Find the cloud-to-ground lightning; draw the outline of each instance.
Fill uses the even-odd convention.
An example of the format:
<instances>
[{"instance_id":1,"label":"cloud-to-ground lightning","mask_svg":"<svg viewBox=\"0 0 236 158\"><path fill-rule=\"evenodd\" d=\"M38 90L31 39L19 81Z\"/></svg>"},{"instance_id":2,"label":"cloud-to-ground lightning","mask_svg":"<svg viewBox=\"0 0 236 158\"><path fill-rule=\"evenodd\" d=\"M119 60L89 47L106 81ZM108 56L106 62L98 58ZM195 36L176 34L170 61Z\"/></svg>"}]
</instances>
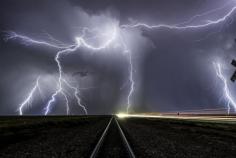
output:
<instances>
[{"instance_id":1,"label":"cloud-to-ground lightning","mask_svg":"<svg viewBox=\"0 0 236 158\"><path fill-rule=\"evenodd\" d=\"M127 104L128 102L127 107L127 113L129 113L129 109L131 105L131 98L134 91L135 81L134 83L133 74L133 67L132 56L131 52L128 52L129 62L129 74L130 88L127 99Z\"/></svg>"},{"instance_id":2,"label":"cloud-to-ground lightning","mask_svg":"<svg viewBox=\"0 0 236 158\"><path fill-rule=\"evenodd\" d=\"M79 96L79 92L78 88L77 88L73 86L68 82L64 79L63 78L63 82L70 88L74 91L74 96L76 99L78 105L83 109L86 114L88 113L86 108L85 107L81 102L81 100Z\"/></svg>"},{"instance_id":3,"label":"cloud-to-ground lightning","mask_svg":"<svg viewBox=\"0 0 236 158\"><path fill-rule=\"evenodd\" d=\"M56 64L57 62L59 76L58 81L58 87L56 91L52 94L51 98L48 102L45 109L45 113L43 114L47 115L50 112L52 104L55 102L55 98L58 94L62 94L64 97L66 101L67 114L69 114L70 109L69 111L68 99L64 91L63 92L62 81L62 72L63 74L62 66L60 62L60 57L62 54L72 52L76 50L78 48L76 47L72 48L65 49L63 50L58 52L55 57ZM87 110L85 110L85 111L87 115Z\"/></svg>"},{"instance_id":4,"label":"cloud-to-ground lightning","mask_svg":"<svg viewBox=\"0 0 236 158\"><path fill-rule=\"evenodd\" d=\"M74 38L76 39L75 44L69 45L64 44L60 42L59 42L50 36L49 35L50 39L54 39L50 42L42 40L36 40L31 38L27 36L21 35L14 32L8 32L7 37L6 35L6 40L16 39L20 39L23 44L28 45L42 45L52 47L58 49L59 49L54 59L57 64L59 77L58 78L57 88L55 92L51 95L51 99L48 101L46 105L44 114L46 115L50 113L52 104L56 101L56 97L60 94L65 98L67 115L70 111L69 105L69 101L67 96L63 88L63 82L70 88L74 90L74 96L77 100L77 104L82 108L86 115L88 113L86 108L81 102L81 98L80 100L78 88L74 87L70 84L64 79L63 78L63 69L60 60L61 55L66 54L70 54L68 53L75 52L79 47L84 47L90 50L97 51L107 48L115 39L117 34L117 29L114 24L112 32L106 33L102 35L107 37L106 41L101 44L98 46L92 46L94 45L88 43L85 38L85 34L79 37ZM20 115L22 115L23 114L22 109L31 99L37 87L35 87L34 87L31 92L27 98L20 106ZM38 80L36 85L37 86L38 86Z\"/></svg>"},{"instance_id":5,"label":"cloud-to-ground lightning","mask_svg":"<svg viewBox=\"0 0 236 158\"><path fill-rule=\"evenodd\" d=\"M24 107L29 106L32 101L34 93L35 93L38 88L39 92L41 92L39 85L39 81L40 77L37 77L37 79L34 86L31 90L27 97L20 105L18 109L19 113L19 115L22 115L23 113L23 108L26 108Z\"/></svg>"},{"instance_id":6,"label":"cloud-to-ground lightning","mask_svg":"<svg viewBox=\"0 0 236 158\"><path fill-rule=\"evenodd\" d=\"M125 24L120 26L121 28L126 29L138 28L155 29L162 29L181 30L187 30L191 29L192 30L209 27L212 26L223 23L224 22L228 19L234 14L236 10L236 6L234 6L223 16L215 20L205 20L205 22L204 23L192 25L188 23L194 22L193 21L198 18L215 12L219 10L224 9L225 6L226 8L226 5L223 5L223 6L194 16L192 17L188 20L184 22L177 24L172 25L166 24L149 25L149 24L138 22L134 24ZM227 82L223 75L222 76L220 64L217 64L218 69L217 74L219 78L221 78L225 85L225 89L224 89L226 97L228 100L228 105L227 103L228 109L228 114L230 111L230 102L236 111L236 104L230 94L228 88ZM130 71L131 76L130 79L132 81L131 83L131 87L130 92L128 96L128 103L127 112L130 106L129 99L133 92L134 81L132 78L132 71ZM132 61L130 61L131 65L131 69L132 67Z\"/></svg>"},{"instance_id":7,"label":"cloud-to-ground lightning","mask_svg":"<svg viewBox=\"0 0 236 158\"><path fill-rule=\"evenodd\" d=\"M26 36L18 34L14 32L9 32L6 38L6 40L15 39L19 39L26 45L33 45L31 44L38 45L43 45L59 49L63 49L59 51L58 52L54 58L56 62L57 63L59 76L58 81L58 87L56 91L52 94L51 98L48 102L46 106L44 114L47 115L50 111L50 110L52 103L54 103L56 99L55 97L59 94L61 94L65 99L66 104L67 114L69 114L69 102L66 94L63 90L62 85L62 67L59 59L61 54L68 53L76 50L76 46L72 45L68 45L62 44L52 43L45 41L36 40ZM87 114L87 111L86 112ZM22 116L22 113L21 114Z\"/></svg>"},{"instance_id":8,"label":"cloud-to-ground lightning","mask_svg":"<svg viewBox=\"0 0 236 158\"><path fill-rule=\"evenodd\" d=\"M118 36L121 42L121 44L123 47L123 51L127 56L129 67L128 66L129 76L129 81L130 85L129 90L127 97L127 105L126 112L129 113L129 110L131 106L131 98L134 92L135 88L135 83L133 75L134 71L134 67L133 63L132 52L128 47L126 43L126 39L125 41L124 36L122 32L121 32L119 36Z\"/></svg>"},{"instance_id":9,"label":"cloud-to-ground lightning","mask_svg":"<svg viewBox=\"0 0 236 158\"><path fill-rule=\"evenodd\" d=\"M231 94L229 88L228 83L225 77L222 72L222 67L220 63L219 62L215 62L213 63L214 65L217 77L221 80L222 80L222 81L224 85L223 92L224 90L224 95L227 100L228 114L230 113L230 104L234 109L236 112L236 103Z\"/></svg>"},{"instance_id":10,"label":"cloud-to-ground lightning","mask_svg":"<svg viewBox=\"0 0 236 158\"><path fill-rule=\"evenodd\" d=\"M177 24L170 25L168 24L163 24L151 25L144 23L139 22L135 24L128 24L120 25L121 30L118 30L117 26L112 24L110 27L112 31L106 32L100 28L99 30L100 34L96 34L91 37L86 37L86 32L94 32L94 29L87 28L82 28L82 35L75 37L75 42L72 44L65 44L62 42L53 38L53 37L48 34L50 41L40 40L36 40L24 35L21 35L14 32L8 32L8 37L7 35L6 40L16 39L20 39L21 42L26 45L41 45L51 47L59 50L56 54L54 59L57 64L58 70L58 81L56 91L51 95L50 99L47 103L45 109L45 115L49 114L55 101L57 96L61 95L65 98L67 111L68 115L70 111L68 98L65 92L63 85L65 85L70 88L74 90L74 96L77 100L78 105L83 109L87 115L87 110L80 100L78 88L73 86L63 78L63 69L60 60L61 55L65 55L74 52L80 48L85 48L92 51L99 51L109 47L116 39L118 35L118 37L122 37L120 42L124 47L124 52L128 54L129 70L129 74L130 88L129 92L127 96L127 114L131 105L131 98L134 92L135 88L135 83L133 75L133 67L132 54L130 50L127 46L121 34L122 29L144 28L151 29L166 29L185 30L189 29L193 30L201 28L204 28L220 24L226 21L235 13L236 6L232 7L226 14L219 18L215 20L206 20L202 23L198 24L191 24L194 20L198 18L206 15L211 14L219 10L224 9L225 5L221 7L195 16L184 22ZM225 86L225 90L226 96L229 101L234 108L236 108L236 104L232 98L228 90L227 83L224 77L221 72L220 64L216 64L217 66L217 76L224 82ZM87 40L92 39L102 38L101 37L106 39L102 43L97 46L92 44ZM23 105L23 108L28 101L25 101ZM33 97L29 95L29 100Z\"/></svg>"},{"instance_id":11,"label":"cloud-to-ground lightning","mask_svg":"<svg viewBox=\"0 0 236 158\"><path fill-rule=\"evenodd\" d=\"M87 48L88 49L95 50L99 50L104 49L109 46L111 42L115 39L116 35L116 28L114 25L111 37L105 42L101 45L97 47L89 44L86 41L86 40L82 37L86 35L84 34L80 37L76 37L76 42L77 42L76 46L68 48L58 52L55 58L56 63L57 61L59 76L58 81L59 85L57 90L56 91L48 102L46 106L45 116L46 115L50 112L50 111L52 103L55 102L55 97L60 93L62 93L66 100L68 100L64 92L63 93L62 82L62 67L59 59L61 54L73 52L77 50L80 46L83 46ZM74 90L74 95L77 100L78 105L84 110L85 114L87 114L87 110L83 104L82 106L81 100L78 95L78 89L72 86L67 82L64 79L65 84ZM67 106L67 115L69 111L69 106Z\"/></svg>"}]
</instances>

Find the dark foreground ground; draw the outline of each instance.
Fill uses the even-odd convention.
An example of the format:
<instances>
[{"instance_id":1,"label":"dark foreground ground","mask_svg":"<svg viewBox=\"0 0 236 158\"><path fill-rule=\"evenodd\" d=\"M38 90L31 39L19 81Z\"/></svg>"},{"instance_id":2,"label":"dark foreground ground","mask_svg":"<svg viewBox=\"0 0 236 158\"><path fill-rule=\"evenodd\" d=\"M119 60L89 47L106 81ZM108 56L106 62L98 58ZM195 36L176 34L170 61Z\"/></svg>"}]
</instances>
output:
<instances>
[{"instance_id":1,"label":"dark foreground ground","mask_svg":"<svg viewBox=\"0 0 236 158\"><path fill-rule=\"evenodd\" d=\"M227 123L229 124L213 122L201 121L193 120L195 121L183 120L167 119L133 118L125 118L120 121L128 139L131 143L134 151L138 157L169 158L236 158L236 123Z\"/></svg>"},{"instance_id":2,"label":"dark foreground ground","mask_svg":"<svg viewBox=\"0 0 236 158\"><path fill-rule=\"evenodd\" d=\"M236 123L219 123L211 122L180 120L159 118L124 118L118 120L136 156L137 157L180 158L236 158ZM99 116L79 117L0 117L0 158L44 158L48 157L52 158L89 157L92 151L103 132L111 117L109 116ZM122 147L122 142L119 138L119 133L112 123L110 128L99 157L109 157L112 155L116 157L123 157L127 156Z\"/></svg>"},{"instance_id":3,"label":"dark foreground ground","mask_svg":"<svg viewBox=\"0 0 236 158\"><path fill-rule=\"evenodd\" d=\"M110 118L109 116L102 117L92 116L88 117L9 117L4 117L0 118L0 158L54 158L89 157L90 154L103 131Z\"/></svg>"}]
</instances>

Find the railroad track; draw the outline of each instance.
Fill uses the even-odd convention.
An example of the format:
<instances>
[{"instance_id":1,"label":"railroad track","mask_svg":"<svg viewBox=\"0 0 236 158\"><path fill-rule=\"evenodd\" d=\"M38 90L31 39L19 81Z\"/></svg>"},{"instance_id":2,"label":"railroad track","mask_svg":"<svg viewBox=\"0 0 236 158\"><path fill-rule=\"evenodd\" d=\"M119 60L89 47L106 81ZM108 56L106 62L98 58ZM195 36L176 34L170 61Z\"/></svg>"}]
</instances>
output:
<instances>
[{"instance_id":1,"label":"railroad track","mask_svg":"<svg viewBox=\"0 0 236 158\"><path fill-rule=\"evenodd\" d=\"M90 158L95 158L100 157L104 158L105 157L120 157L135 158L135 157L134 153L129 144L116 118L114 117L112 117L109 122L103 133L100 138L91 154Z\"/></svg>"}]
</instances>

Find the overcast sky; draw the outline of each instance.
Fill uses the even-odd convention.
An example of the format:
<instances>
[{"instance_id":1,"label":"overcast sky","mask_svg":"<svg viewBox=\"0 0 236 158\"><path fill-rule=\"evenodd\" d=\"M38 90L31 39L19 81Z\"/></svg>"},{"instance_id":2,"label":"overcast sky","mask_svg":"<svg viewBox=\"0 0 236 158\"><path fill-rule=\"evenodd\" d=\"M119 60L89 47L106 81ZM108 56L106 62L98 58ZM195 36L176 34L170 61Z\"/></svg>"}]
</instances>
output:
<instances>
[{"instance_id":1,"label":"overcast sky","mask_svg":"<svg viewBox=\"0 0 236 158\"><path fill-rule=\"evenodd\" d=\"M31 106L24 108L24 114L44 114L44 108L57 86L58 69L54 58L58 50L49 47L38 45L27 45L17 40L4 40L9 30L35 39L48 40L50 36L67 44L72 44L81 33L81 27L97 28L104 30L99 26L108 25L113 22L118 26L140 22L152 25L156 24L183 25L199 25L223 17L236 5L235 1L213 0L102 0L97 1L91 0L43 0L39 1L33 0L2 0L0 4L0 68L1 72L0 87L0 114L18 114L17 109L27 96L34 85L36 78L40 76L41 93L35 92ZM236 13L232 13L230 18L219 24L203 28L182 30L135 28L122 30L132 54L132 59L134 68L133 73L135 84L134 92L131 97L131 111L142 112L179 111L183 110L213 108L226 108L227 102L223 92L224 85L217 76L212 62L220 62L222 66L222 71L228 82L232 96L235 96L236 89L230 78L235 69L229 64L235 56L236 44L234 40L236 36L236 25L235 21ZM107 114L125 111L127 106L127 96L130 90L129 75L129 65L127 57L119 47L118 41L112 48L94 53L87 49L81 49L69 55L62 57L62 62L64 74L72 84L86 89L81 89L80 94L82 103L86 106L89 114ZM59 95L52 107L51 114L66 114L64 98ZM72 93L68 90L69 103L71 107L71 114L83 114L82 110L77 105ZM86 76L72 75L79 71L89 71ZM184 23L196 15L201 15L190 22Z\"/></svg>"}]
</instances>

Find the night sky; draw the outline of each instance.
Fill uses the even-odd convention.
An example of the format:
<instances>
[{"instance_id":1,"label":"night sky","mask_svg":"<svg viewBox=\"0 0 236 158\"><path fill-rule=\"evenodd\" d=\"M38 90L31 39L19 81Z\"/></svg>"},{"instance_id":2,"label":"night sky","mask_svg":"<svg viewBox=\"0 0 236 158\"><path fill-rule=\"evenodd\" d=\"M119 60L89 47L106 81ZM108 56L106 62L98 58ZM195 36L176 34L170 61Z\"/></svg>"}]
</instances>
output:
<instances>
[{"instance_id":1,"label":"night sky","mask_svg":"<svg viewBox=\"0 0 236 158\"><path fill-rule=\"evenodd\" d=\"M36 91L30 104L24 110L24 114L35 114L40 115L44 113L46 104L57 87L58 68L54 58L58 50L44 45L28 44L17 39L5 40L10 31L35 39L49 41L53 38L68 44L75 44L75 38L79 36L83 27L95 28L106 31L102 26L114 23L119 27L126 24L145 23L151 25L165 24L181 26L202 24L219 19L225 15L236 5L235 1L225 0L122 0L43 0L2 0L0 4L0 70L1 74L0 85L0 115L17 114L19 106L27 96L34 85L36 78L40 75L40 86L41 92ZM130 28L119 28L124 34L124 39L132 52L133 76L135 83L134 92L131 97L130 112L158 112L179 111L195 109L225 108L227 104L227 99L224 95L224 86L222 80L217 77L213 62L219 62L222 66L222 72L227 80L231 95L236 98L236 85L229 80L234 71L234 67L230 63L236 56L236 30L236 11L221 23L202 28L184 29L170 29L166 28L150 29L144 27ZM86 106L89 114L108 114L126 111L128 94L130 89L129 74L129 63L126 54L121 51L121 42L113 42L109 48L102 50L94 51L84 48L79 49L72 53L61 57L61 61L65 78L72 84L80 88L81 103ZM62 96L58 94L49 114L66 114L65 102ZM84 114L81 108L77 106L71 89L64 89L68 95L70 108L70 114ZM75 73L82 71L88 72L85 76ZM102 40L91 41L95 43Z\"/></svg>"}]
</instances>

